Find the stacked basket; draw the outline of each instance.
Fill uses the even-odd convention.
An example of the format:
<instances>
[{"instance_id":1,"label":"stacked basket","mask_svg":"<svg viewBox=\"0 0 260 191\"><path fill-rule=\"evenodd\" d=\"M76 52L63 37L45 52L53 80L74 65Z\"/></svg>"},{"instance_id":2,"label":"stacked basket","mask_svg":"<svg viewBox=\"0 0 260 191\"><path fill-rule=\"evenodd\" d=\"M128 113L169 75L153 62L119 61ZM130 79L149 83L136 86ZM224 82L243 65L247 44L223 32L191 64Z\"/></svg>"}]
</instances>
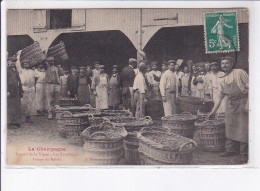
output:
<instances>
[{"instance_id":1,"label":"stacked basket","mask_svg":"<svg viewBox=\"0 0 260 191\"><path fill-rule=\"evenodd\" d=\"M60 106L62 107L73 106L77 106L78 104L78 99L74 98L62 98L60 101Z\"/></svg>"},{"instance_id":2,"label":"stacked basket","mask_svg":"<svg viewBox=\"0 0 260 191\"><path fill-rule=\"evenodd\" d=\"M61 58L63 60L67 60L68 58L68 56L66 52L65 45L63 41L60 41L60 43L56 45L49 48L48 51L48 56L51 56L55 58Z\"/></svg>"},{"instance_id":3,"label":"stacked basket","mask_svg":"<svg viewBox=\"0 0 260 191\"><path fill-rule=\"evenodd\" d=\"M65 111L58 120L59 128L61 136L67 138L70 143L73 144L77 144L81 145L82 143L82 141L80 137L81 133L89 126L89 119L87 114L82 113L72 114L71 112Z\"/></svg>"},{"instance_id":4,"label":"stacked basket","mask_svg":"<svg viewBox=\"0 0 260 191\"><path fill-rule=\"evenodd\" d=\"M140 131L137 136L139 143L139 149L138 149L140 156L142 165L171 165L190 164L192 160L193 156L193 152L196 147L196 143L191 139L186 138L178 135L167 132L163 132L151 130L149 131Z\"/></svg>"},{"instance_id":5,"label":"stacked basket","mask_svg":"<svg viewBox=\"0 0 260 191\"><path fill-rule=\"evenodd\" d=\"M119 118L124 117L132 117L133 115L132 113L126 110L102 110L101 113L102 116L105 117L109 118L110 117L121 117Z\"/></svg>"},{"instance_id":6,"label":"stacked basket","mask_svg":"<svg viewBox=\"0 0 260 191\"><path fill-rule=\"evenodd\" d=\"M199 120L195 122L195 125L198 130L199 138L199 144L201 148L205 151L211 151L215 152L222 151L225 149L225 124L223 119L215 119L213 120Z\"/></svg>"},{"instance_id":7,"label":"stacked basket","mask_svg":"<svg viewBox=\"0 0 260 191\"><path fill-rule=\"evenodd\" d=\"M113 117L115 118L110 117L109 119L114 125L119 127L121 126L125 127L125 128L128 133L128 134L124 141L125 155L127 165L128 164L140 164L140 161L138 149L139 145L137 137L137 133L143 128L146 127L150 127L153 123L152 119L148 116L144 118L124 117Z\"/></svg>"},{"instance_id":8,"label":"stacked basket","mask_svg":"<svg viewBox=\"0 0 260 191\"><path fill-rule=\"evenodd\" d=\"M40 47L40 43L36 41L32 44L33 45L28 46L22 50L21 54L20 59L21 62L25 60L28 60L31 66L33 66L37 64L39 62L43 60L44 53L43 52L41 48Z\"/></svg>"},{"instance_id":9,"label":"stacked basket","mask_svg":"<svg viewBox=\"0 0 260 191\"><path fill-rule=\"evenodd\" d=\"M187 112L182 112L184 113L174 115L172 116L167 116L162 118L162 126L165 128L169 129L171 133L177 134L188 138L193 138L194 132L194 124L198 117Z\"/></svg>"},{"instance_id":10,"label":"stacked basket","mask_svg":"<svg viewBox=\"0 0 260 191\"><path fill-rule=\"evenodd\" d=\"M123 141L125 136L126 138L127 134L127 133L123 127L115 127L112 123L108 122L104 122L99 126L92 126L88 128L83 132L81 136L83 137L85 143L83 148L84 148L86 155L86 163L89 165L116 165L123 164L124 158L124 152Z\"/></svg>"},{"instance_id":11,"label":"stacked basket","mask_svg":"<svg viewBox=\"0 0 260 191\"><path fill-rule=\"evenodd\" d=\"M180 96L182 97L178 97L177 101L178 107L181 111L182 112L189 112L195 115L196 115L198 111L205 112L210 112L212 109L214 105L213 101L206 99L197 97L185 96Z\"/></svg>"}]
</instances>

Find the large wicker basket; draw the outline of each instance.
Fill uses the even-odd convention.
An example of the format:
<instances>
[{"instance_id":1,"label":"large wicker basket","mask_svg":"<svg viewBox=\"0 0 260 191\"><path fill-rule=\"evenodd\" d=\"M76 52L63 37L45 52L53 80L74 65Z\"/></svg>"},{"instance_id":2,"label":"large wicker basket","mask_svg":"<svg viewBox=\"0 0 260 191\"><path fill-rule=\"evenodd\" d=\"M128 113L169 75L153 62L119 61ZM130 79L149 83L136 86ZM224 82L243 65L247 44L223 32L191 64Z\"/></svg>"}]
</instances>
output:
<instances>
[{"instance_id":1,"label":"large wicker basket","mask_svg":"<svg viewBox=\"0 0 260 191\"><path fill-rule=\"evenodd\" d=\"M199 120L196 122L195 123L196 128L198 129L199 139L199 144L201 148L205 151L211 151L215 152L222 151L225 149L225 124L223 119L214 119L216 120L211 120L203 121Z\"/></svg>"},{"instance_id":2,"label":"large wicker basket","mask_svg":"<svg viewBox=\"0 0 260 191\"><path fill-rule=\"evenodd\" d=\"M49 48L48 51L48 56L51 56L57 58L61 58L63 60L67 60L68 58L67 51L66 53L65 45L63 41L60 41L60 43L56 45Z\"/></svg>"},{"instance_id":3,"label":"large wicker basket","mask_svg":"<svg viewBox=\"0 0 260 191\"><path fill-rule=\"evenodd\" d=\"M87 104L84 106L74 106L60 107L59 105L55 105L54 108L54 110L55 118L58 119L61 117L62 113L65 113L63 112L68 111L72 113L88 112L92 111L94 111L90 113L97 112L96 110L91 107L91 105ZM100 111L99 114L100 115L101 115Z\"/></svg>"},{"instance_id":4,"label":"large wicker basket","mask_svg":"<svg viewBox=\"0 0 260 191\"><path fill-rule=\"evenodd\" d=\"M77 106L78 104L78 99L74 98L62 98L60 101L60 106L62 107L73 106Z\"/></svg>"},{"instance_id":5,"label":"large wicker basket","mask_svg":"<svg viewBox=\"0 0 260 191\"><path fill-rule=\"evenodd\" d=\"M41 48L40 47L40 43L36 41L32 44L33 45L28 46L22 50L21 54L20 59L21 62L25 60L28 60L29 61L31 66L33 66L39 62L43 60L44 53L43 52Z\"/></svg>"},{"instance_id":6,"label":"large wicker basket","mask_svg":"<svg viewBox=\"0 0 260 191\"><path fill-rule=\"evenodd\" d=\"M142 128L150 126L153 124L153 120L148 116L147 116L143 118L127 117L109 117L109 120L117 126L124 126L127 131L127 132L131 132L140 131Z\"/></svg>"},{"instance_id":7,"label":"large wicker basket","mask_svg":"<svg viewBox=\"0 0 260 191\"><path fill-rule=\"evenodd\" d=\"M182 96L177 98L177 102L178 108L179 108L181 112L189 112L195 115L196 115L198 111L205 112L210 112L212 109L214 105L213 101L207 99L195 97L187 96Z\"/></svg>"},{"instance_id":8,"label":"large wicker basket","mask_svg":"<svg viewBox=\"0 0 260 191\"><path fill-rule=\"evenodd\" d=\"M120 163L124 157L124 150L123 143L124 137L128 135L127 134L126 130L122 127L116 127L111 123L107 122L103 122L100 126L92 126L83 131L84 132L80 135L83 137L85 143L83 148L84 148L86 156L86 163L89 165L116 165L120 164Z\"/></svg>"},{"instance_id":9,"label":"large wicker basket","mask_svg":"<svg viewBox=\"0 0 260 191\"><path fill-rule=\"evenodd\" d=\"M193 152L197 146L195 142L191 139L186 138L175 134L156 131L150 132L146 131L138 133L137 137L139 141L139 149L141 160L141 164L148 165L167 165L186 164L190 164L192 160L193 156Z\"/></svg>"},{"instance_id":10,"label":"large wicker basket","mask_svg":"<svg viewBox=\"0 0 260 191\"><path fill-rule=\"evenodd\" d=\"M172 116L167 116L162 118L162 126L165 128L169 129L172 133L176 134L189 138L193 138L194 132L194 123L198 118L198 117L187 112L182 112L184 113L174 115Z\"/></svg>"},{"instance_id":11,"label":"large wicker basket","mask_svg":"<svg viewBox=\"0 0 260 191\"><path fill-rule=\"evenodd\" d=\"M102 116L107 117L111 116L112 117L133 117L133 115L130 111L124 110L102 110L101 113Z\"/></svg>"},{"instance_id":12,"label":"large wicker basket","mask_svg":"<svg viewBox=\"0 0 260 191\"><path fill-rule=\"evenodd\" d=\"M64 112L58 120L58 123L62 126L70 124L85 123L89 123L89 115L84 113L80 113L72 114L71 112L65 111L67 112Z\"/></svg>"},{"instance_id":13,"label":"large wicker basket","mask_svg":"<svg viewBox=\"0 0 260 191\"><path fill-rule=\"evenodd\" d=\"M204 112L198 111L197 114L199 120L206 120L207 119L210 112ZM215 115L215 119L225 119L225 113L218 113Z\"/></svg>"},{"instance_id":14,"label":"large wicker basket","mask_svg":"<svg viewBox=\"0 0 260 191\"><path fill-rule=\"evenodd\" d=\"M64 124L59 128L60 134L62 137L67 138L67 139L70 144L76 144L82 146L83 146L83 142L84 143L81 137L81 133L88 127L89 127L89 123L87 122L83 123L76 123Z\"/></svg>"},{"instance_id":15,"label":"large wicker basket","mask_svg":"<svg viewBox=\"0 0 260 191\"><path fill-rule=\"evenodd\" d=\"M110 122L110 120L108 118L104 117L97 117L92 114L89 114L89 121L91 126L98 126L102 124L104 122Z\"/></svg>"}]
</instances>

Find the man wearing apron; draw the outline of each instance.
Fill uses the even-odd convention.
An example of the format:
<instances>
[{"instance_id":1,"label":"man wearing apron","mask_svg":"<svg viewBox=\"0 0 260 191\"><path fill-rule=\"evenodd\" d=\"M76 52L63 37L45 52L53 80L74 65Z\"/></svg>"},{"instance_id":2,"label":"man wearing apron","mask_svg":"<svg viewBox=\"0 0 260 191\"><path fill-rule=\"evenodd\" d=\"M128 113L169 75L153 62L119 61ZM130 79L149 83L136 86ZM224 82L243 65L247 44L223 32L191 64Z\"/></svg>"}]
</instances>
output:
<instances>
[{"instance_id":1,"label":"man wearing apron","mask_svg":"<svg viewBox=\"0 0 260 191\"><path fill-rule=\"evenodd\" d=\"M109 82L108 77L106 73L104 73L104 65L99 65L99 75L95 75L93 78L92 85L92 89L94 93L93 93L96 97L96 109L108 109L108 88Z\"/></svg>"},{"instance_id":2,"label":"man wearing apron","mask_svg":"<svg viewBox=\"0 0 260 191\"><path fill-rule=\"evenodd\" d=\"M221 59L221 67L225 74L221 83L220 88L219 97L215 104L213 109L209 115L210 118L215 114L220 105L222 100L225 96L227 97L226 106L225 118L226 134L226 152L221 156L225 157L235 155L240 153L240 163L247 163L248 159L248 82L248 74L244 70L240 69L233 69L234 62L231 57L225 57Z\"/></svg>"},{"instance_id":3,"label":"man wearing apron","mask_svg":"<svg viewBox=\"0 0 260 191\"><path fill-rule=\"evenodd\" d=\"M113 73L109 81L109 106L114 110L118 109L120 104L120 98L121 94L120 85L120 76L118 74L118 67L119 66L115 65L113 67Z\"/></svg>"}]
</instances>

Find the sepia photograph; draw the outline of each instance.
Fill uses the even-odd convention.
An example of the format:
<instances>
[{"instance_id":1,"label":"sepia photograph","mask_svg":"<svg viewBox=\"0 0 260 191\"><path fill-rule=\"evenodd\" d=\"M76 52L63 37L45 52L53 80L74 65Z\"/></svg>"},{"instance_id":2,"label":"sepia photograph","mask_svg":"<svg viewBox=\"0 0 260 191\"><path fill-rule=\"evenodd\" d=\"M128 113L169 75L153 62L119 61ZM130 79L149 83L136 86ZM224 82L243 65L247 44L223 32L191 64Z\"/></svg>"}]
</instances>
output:
<instances>
[{"instance_id":1,"label":"sepia photograph","mask_svg":"<svg viewBox=\"0 0 260 191\"><path fill-rule=\"evenodd\" d=\"M6 55L7 96L6 101L7 105L6 144L6 162L8 166L126 166L223 165L247 165L251 159L248 154L249 130L249 9L240 7L234 8L122 8L42 9L6 9L7 50Z\"/></svg>"}]
</instances>

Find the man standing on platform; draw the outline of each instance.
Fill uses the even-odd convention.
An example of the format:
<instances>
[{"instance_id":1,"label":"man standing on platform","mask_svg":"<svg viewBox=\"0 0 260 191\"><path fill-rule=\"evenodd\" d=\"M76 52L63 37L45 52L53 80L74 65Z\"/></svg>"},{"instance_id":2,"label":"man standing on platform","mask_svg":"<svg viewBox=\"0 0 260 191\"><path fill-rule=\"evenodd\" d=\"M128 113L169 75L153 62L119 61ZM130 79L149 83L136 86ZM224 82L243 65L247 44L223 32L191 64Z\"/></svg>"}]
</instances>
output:
<instances>
[{"instance_id":1,"label":"man standing on platform","mask_svg":"<svg viewBox=\"0 0 260 191\"><path fill-rule=\"evenodd\" d=\"M48 57L47 60L48 65L47 68L46 73L45 80L47 84L47 98L49 110L48 120L53 118L53 109L54 105L60 104L59 103L61 95L60 79L61 78L59 77L64 75L63 68L62 70L61 66L55 66L53 57Z\"/></svg>"},{"instance_id":2,"label":"man standing on platform","mask_svg":"<svg viewBox=\"0 0 260 191\"><path fill-rule=\"evenodd\" d=\"M172 61L169 63L168 70L164 72L161 78L160 83L160 90L162 97L163 104L165 116L170 116L174 114L176 114L176 90L177 78L175 74L174 73L175 61Z\"/></svg>"},{"instance_id":3,"label":"man standing on platform","mask_svg":"<svg viewBox=\"0 0 260 191\"><path fill-rule=\"evenodd\" d=\"M134 69L136 68L137 64L137 60L133 58L130 58L129 61L129 65L123 68L122 72L121 73L122 93L123 105L125 108L126 109L134 111L133 110L133 85L135 77L135 73Z\"/></svg>"},{"instance_id":4,"label":"man standing on platform","mask_svg":"<svg viewBox=\"0 0 260 191\"><path fill-rule=\"evenodd\" d=\"M20 126L22 119L22 112L21 99L23 96L23 91L21 81L19 75L19 73L17 72L15 64L17 60L15 56L8 58L7 80L7 119L8 127L14 126L18 128Z\"/></svg>"},{"instance_id":5,"label":"man standing on platform","mask_svg":"<svg viewBox=\"0 0 260 191\"><path fill-rule=\"evenodd\" d=\"M146 117L145 116L145 104L147 101L146 94L148 89L147 88L146 80L145 79L146 65L144 62L140 62L139 68L139 72L135 78L133 86L134 98L134 99L135 117L140 118Z\"/></svg>"}]
</instances>

